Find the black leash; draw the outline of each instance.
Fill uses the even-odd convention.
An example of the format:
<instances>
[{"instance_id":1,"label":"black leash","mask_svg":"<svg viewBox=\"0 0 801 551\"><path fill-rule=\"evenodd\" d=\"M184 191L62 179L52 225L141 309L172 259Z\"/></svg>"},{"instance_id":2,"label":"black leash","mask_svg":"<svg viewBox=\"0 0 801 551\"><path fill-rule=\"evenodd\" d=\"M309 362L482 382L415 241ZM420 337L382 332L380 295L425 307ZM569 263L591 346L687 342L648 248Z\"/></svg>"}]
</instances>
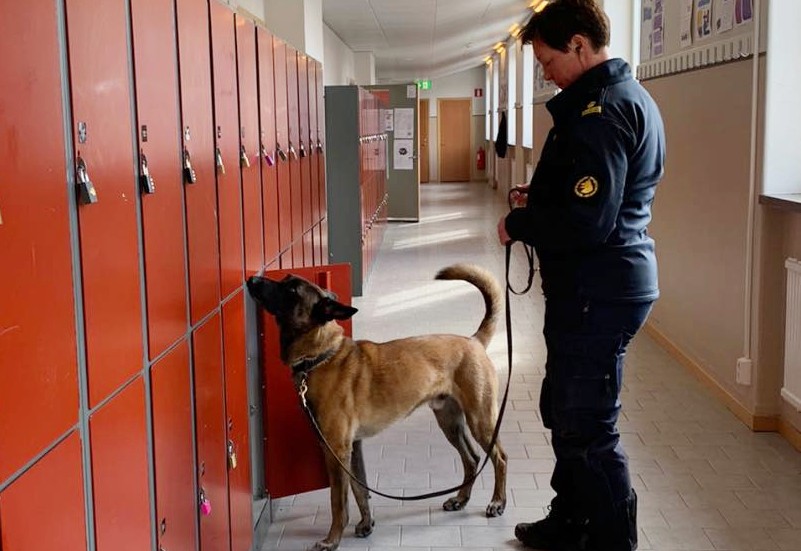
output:
<instances>
[{"instance_id":1,"label":"black leash","mask_svg":"<svg viewBox=\"0 0 801 551\"><path fill-rule=\"evenodd\" d=\"M412 496L398 496L387 494L371 488L363 481L353 474L334 451L324 436L306 400L308 372L299 375L300 379L298 390L301 405L318 437L348 476L363 488L374 494L391 499L403 501L416 501L453 493L473 483L478 477L490 459L490 454L496 444L507 403L512 373L512 335L510 305L510 292L514 292L509 281L512 241L506 244L505 274L506 278L505 306L506 310L505 315L507 340L508 374L506 386L492 438L483 462L475 473L468 479L458 486L425 494ZM531 286L532 272L528 285Z\"/></svg>"},{"instance_id":2,"label":"black leash","mask_svg":"<svg viewBox=\"0 0 801 551\"><path fill-rule=\"evenodd\" d=\"M507 258L506 265L507 273L506 277L508 290L517 295L525 295L531 288L533 283L534 275L538 269L534 267L534 253L533 246L523 243L525 253L529 270L527 278L527 282L525 288L519 292L512 288L508 273L510 261L509 258L509 249L512 243L511 241L507 246ZM508 194L507 197L508 204L510 211L514 209L514 205L512 201L512 194L515 192L520 190L511 189Z\"/></svg>"}]
</instances>

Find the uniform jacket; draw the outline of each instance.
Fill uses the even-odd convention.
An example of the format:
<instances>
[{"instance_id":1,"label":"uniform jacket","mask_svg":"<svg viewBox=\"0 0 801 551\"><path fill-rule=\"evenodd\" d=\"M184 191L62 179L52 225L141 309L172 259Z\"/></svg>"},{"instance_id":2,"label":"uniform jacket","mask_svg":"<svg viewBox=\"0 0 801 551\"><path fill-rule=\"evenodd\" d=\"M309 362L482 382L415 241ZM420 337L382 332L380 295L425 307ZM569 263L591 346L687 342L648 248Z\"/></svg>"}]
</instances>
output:
<instances>
[{"instance_id":1,"label":"uniform jacket","mask_svg":"<svg viewBox=\"0 0 801 551\"><path fill-rule=\"evenodd\" d=\"M653 240L647 233L656 186L663 174L665 151L664 127L657 106L642 86L632 78L629 66L622 59L611 59L589 70L546 104L555 124L549 133L531 182L526 207L514 209L506 218L505 227L510 237L534 246L539 259L544 292L547 297L565 296L612 301L648 301L658 298L657 266Z\"/></svg>"}]
</instances>

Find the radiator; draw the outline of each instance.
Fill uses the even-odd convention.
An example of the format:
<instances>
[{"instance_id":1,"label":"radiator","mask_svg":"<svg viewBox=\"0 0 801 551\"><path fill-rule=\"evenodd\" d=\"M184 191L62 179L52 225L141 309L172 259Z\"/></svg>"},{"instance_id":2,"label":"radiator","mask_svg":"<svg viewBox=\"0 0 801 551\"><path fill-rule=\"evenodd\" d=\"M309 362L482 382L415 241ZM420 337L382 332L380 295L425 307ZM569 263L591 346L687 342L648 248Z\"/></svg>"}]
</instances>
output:
<instances>
[{"instance_id":1,"label":"radiator","mask_svg":"<svg viewBox=\"0 0 801 551\"><path fill-rule=\"evenodd\" d=\"M785 263L787 280L786 289L785 338L784 383L781 394L784 399L801 412L801 262L792 258L788 258Z\"/></svg>"}]
</instances>

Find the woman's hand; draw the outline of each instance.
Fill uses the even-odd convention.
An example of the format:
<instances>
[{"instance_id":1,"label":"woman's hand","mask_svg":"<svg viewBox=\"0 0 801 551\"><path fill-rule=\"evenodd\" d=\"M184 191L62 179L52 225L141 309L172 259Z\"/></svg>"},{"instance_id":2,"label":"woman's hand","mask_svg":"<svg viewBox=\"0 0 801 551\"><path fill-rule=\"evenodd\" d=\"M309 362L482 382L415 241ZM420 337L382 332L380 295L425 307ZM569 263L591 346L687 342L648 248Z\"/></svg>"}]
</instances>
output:
<instances>
[{"instance_id":1,"label":"woman's hand","mask_svg":"<svg viewBox=\"0 0 801 551\"><path fill-rule=\"evenodd\" d=\"M506 230L505 225L505 217L501 217L498 223L497 228L498 235L500 244L505 246L507 244L512 241Z\"/></svg>"},{"instance_id":2,"label":"woman's hand","mask_svg":"<svg viewBox=\"0 0 801 551\"><path fill-rule=\"evenodd\" d=\"M521 207L525 206L529 189L529 184L522 185L516 186L511 189L510 199L513 207Z\"/></svg>"}]
</instances>

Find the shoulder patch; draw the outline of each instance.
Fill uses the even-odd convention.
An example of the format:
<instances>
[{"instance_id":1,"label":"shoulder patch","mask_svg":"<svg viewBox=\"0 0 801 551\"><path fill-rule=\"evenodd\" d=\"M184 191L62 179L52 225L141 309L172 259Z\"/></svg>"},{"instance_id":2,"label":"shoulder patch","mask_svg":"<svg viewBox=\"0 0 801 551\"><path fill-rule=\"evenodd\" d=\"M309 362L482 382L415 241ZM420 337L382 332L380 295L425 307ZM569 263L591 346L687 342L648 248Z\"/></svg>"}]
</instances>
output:
<instances>
[{"instance_id":1,"label":"shoulder patch","mask_svg":"<svg viewBox=\"0 0 801 551\"><path fill-rule=\"evenodd\" d=\"M598 114L602 113L602 106L597 104L595 101L590 101L582 112L582 116L586 116L592 114Z\"/></svg>"},{"instance_id":2,"label":"shoulder patch","mask_svg":"<svg viewBox=\"0 0 801 551\"><path fill-rule=\"evenodd\" d=\"M596 179L591 176L582 177L575 185L574 188L575 195L580 198L588 198L593 196L598 192L599 185Z\"/></svg>"}]
</instances>

